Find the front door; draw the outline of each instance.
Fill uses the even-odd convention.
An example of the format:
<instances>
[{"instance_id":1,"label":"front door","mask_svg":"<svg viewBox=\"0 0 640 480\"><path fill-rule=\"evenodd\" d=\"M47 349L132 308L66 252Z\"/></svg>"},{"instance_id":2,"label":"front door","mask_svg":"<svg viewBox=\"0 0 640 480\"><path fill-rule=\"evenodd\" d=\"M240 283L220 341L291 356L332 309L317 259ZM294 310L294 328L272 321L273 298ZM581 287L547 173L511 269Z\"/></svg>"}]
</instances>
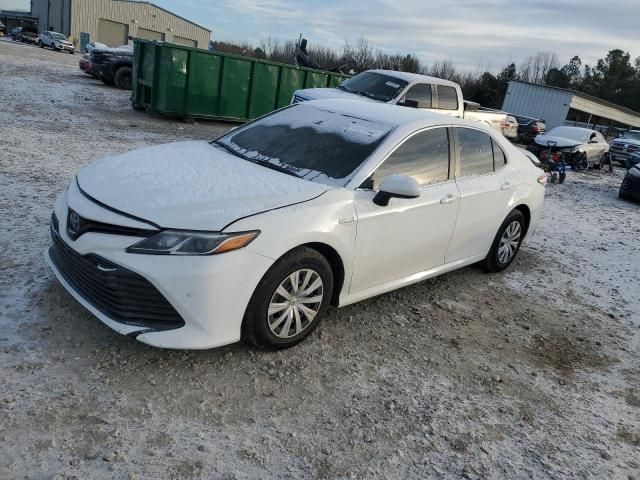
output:
<instances>
[{"instance_id":1,"label":"front door","mask_svg":"<svg viewBox=\"0 0 640 480\"><path fill-rule=\"evenodd\" d=\"M458 207L458 192L450 167L450 157L449 128L439 127L417 132L404 141L374 172L363 189L355 191L355 205L357 216L356 252L350 293L357 292L437 267L443 264L446 251L455 226ZM416 178L422 186L421 197L410 199L392 198L387 206L377 206L373 201L378 186L385 177L394 174L407 175Z\"/></svg>"}]
</instances>

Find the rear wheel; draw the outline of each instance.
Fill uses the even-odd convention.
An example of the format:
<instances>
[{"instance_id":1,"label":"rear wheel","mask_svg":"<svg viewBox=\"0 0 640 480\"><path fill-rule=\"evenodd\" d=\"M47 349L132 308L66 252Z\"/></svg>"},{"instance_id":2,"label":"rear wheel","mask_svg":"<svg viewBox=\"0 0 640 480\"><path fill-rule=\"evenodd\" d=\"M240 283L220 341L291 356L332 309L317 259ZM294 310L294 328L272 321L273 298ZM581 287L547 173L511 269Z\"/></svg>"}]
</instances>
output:
<instances>
[{"instance_id":1,"label":"rear wheel","mask_svg":"<svg viewBox=\"0 0 640 480\"><path fill-rule=\"evenodd\" d=\"M484 268L489 272L498 272L507 268L515 258L520 248L524 235L526 225L524 215L518 210L513 210L503 222L498 231L488 254L483 263Z\"/></svg>"},{"instance_id":2,"label":"rear wheel","mask_svg":"<svg viewBox=\"0 0 640 480\"><path fill-rule=\"evenodd\" d=\"M242 339L258 348L265 349L278 349L290 347L300 342L316 328L324 315L329 304L333 289L333 276L331 268L325 257L313 249L302 247L291 251L276 262L263 277L256 288L247 308L242 325Z\"/></svg>"},{"instance_id":3,"label":"rear wheel","mask_svg":"<svg viewBox=\"0 0 640 480\"><path fill-rule=\"evenodd\" d=\"M121 89L130 90L131 88L132 69L129 67L120 67L116 72L114 78L114 83L116 87Z\"/></svg>"}]
</instances>

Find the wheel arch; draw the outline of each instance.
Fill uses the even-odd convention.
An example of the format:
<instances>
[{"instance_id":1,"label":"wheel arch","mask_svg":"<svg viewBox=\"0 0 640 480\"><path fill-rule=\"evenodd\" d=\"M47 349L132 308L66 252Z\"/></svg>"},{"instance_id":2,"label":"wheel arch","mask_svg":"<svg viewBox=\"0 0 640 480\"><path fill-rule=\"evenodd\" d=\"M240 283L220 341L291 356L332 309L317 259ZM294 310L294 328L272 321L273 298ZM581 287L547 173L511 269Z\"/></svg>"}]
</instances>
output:
<instances>
[{"instance_id":1,"label":"wheel arch","mask_svg":"<svg viewBox=\"0 0 640 480\"><path fill-rule=\"evenodd\" d=\"M531 222L531 210L526 204L522 203L513 208L511 211L516 210L520 211L523 215L525 219L525 233L524 231L525 237L528 232Z\"/></svg>"},{"instance_id":2,"label":"wheel arch","mask_svg":"<svg viewBox=\"0 0 640 480\"><path fill-rule=\"evenodd\" d=\"M335 307L338 307L340 294L344 285L345 273L344 263L339 253L331 246L322 242L309 242L298 246L295 248L304 247L310 248L321 254L328 262L332 270L334 282L330 304Z\"/></svg>"}]
</instances>

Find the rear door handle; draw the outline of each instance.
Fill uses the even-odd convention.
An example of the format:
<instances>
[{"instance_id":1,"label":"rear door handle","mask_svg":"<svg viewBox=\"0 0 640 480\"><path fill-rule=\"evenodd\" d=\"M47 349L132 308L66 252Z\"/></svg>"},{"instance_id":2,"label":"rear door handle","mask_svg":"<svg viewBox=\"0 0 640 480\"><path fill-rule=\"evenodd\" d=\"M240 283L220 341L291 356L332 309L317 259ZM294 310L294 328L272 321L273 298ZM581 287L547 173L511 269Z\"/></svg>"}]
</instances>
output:
<instances>
[{"instance_id":1,"label":"rear door handle","mask_svg":"<svg viewBox=\"0 0 640 480\"><path fill-rule=\"evenodd\" d=\"M440 203L443 204L450 204L456 201L458 197L457 196L452 194L448 194L440 200Z\"/></svg>"},{"instance_id":2,"label":"rear door handle","mask_svg":"<svg viewBox=\"0 0 640 480\"><path fill-rule=\"evenodd\" d=\"M511 183L507 182L506 182L502 184L501 189L502 190L509 190L514 186Z\"/></svg>"}]
</instances>

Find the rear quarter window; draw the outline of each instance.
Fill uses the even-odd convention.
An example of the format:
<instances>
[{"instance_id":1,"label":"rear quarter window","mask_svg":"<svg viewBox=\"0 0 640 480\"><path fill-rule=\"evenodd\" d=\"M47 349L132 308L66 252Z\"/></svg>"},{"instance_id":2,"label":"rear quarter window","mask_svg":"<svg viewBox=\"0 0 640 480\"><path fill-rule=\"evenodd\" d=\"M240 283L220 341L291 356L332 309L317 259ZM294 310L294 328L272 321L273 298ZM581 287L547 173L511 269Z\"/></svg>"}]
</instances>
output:
<instances>
[{"instance_id":1,"label":"rear quarter window","mask_svg":"<svg viewBox=\"0 0 640 480\"><path fill-rule=\"evenodd\" d=\"M438 85L437 89L438 93L438 108L445 110L458 110L458 97L456 89L453 87Z\"/></svg>"}]
</instances>

